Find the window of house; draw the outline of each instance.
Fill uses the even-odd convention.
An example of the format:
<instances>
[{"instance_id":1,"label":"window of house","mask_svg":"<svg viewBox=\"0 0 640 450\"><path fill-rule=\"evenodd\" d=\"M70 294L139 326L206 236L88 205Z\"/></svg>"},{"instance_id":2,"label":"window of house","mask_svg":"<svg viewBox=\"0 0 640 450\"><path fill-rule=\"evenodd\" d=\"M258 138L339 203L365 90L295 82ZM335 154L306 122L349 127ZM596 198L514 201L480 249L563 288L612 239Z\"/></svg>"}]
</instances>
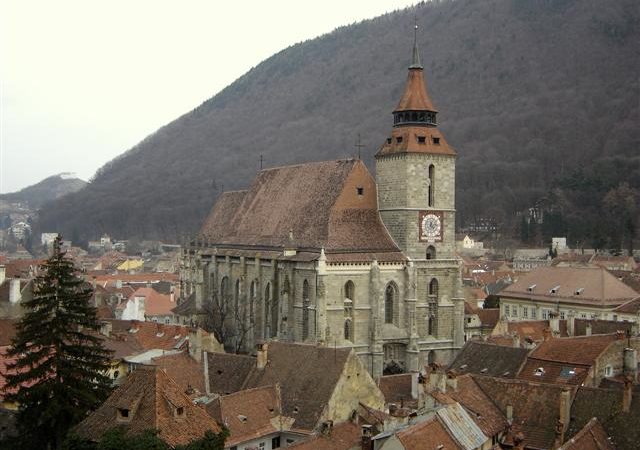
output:
<instances>
[{"instance_id":1,"label":"window of house","mask_svg":"<svg viewBox=\"0 0 640 450\"><path fill-rule=\"evenodd\" d=\"M418 136L417 139L418 143L421 144L425 144L426 142L426 137L424 136Z\"/></svg>"},{"instance_id":2,"label":"window of house","mask_svg":"<svg viewBox=\"0 0 640 450\"><path fill-rule=\"evenodd\" d=\"M566 315L565 311L560 311L560 319L563 320L565 319Z\"/></svg>"},{"instance_id":3,"label":"window of house","mask_svg":"<svg viewBox=\"0 0 640 450\"><path fill-rule=\"evenodd\" d=\"M504 313L506 317L509 317L510 315L510 307L509 305L505 305L504 310L505 312Z\"/></svg>"},{"instance_id":4,"label":"window of house","mask_svg":"<svg viewBox=\"0 0 640 450\"><path fill-rule=\"evenodd\" d=\"M398 143L402 143L403 139L400 135L399 137L396 137L396 142Z\"/></svg>"},{"instance_id":5,"label":"window of house","mask_svg":"<svg viewBox=\"0 0 640 450\"><path fill-rule=\"evenodd\" d=\"M113 374L113 378L116 379L119 377L120 372L117 369Z\"/></svg>"},{"instance_id":6,"label":"window of house","mask_svg":"<svg viewBox=\"0 0 640 450\"><path fill-rule=\"evenodd\" d=\"M280 448L280 438L279 436L277 437L272 438L272 449Z\"/></svg>"},{"instance_id":7,"label":"window of house","mask_svg":"<svg viewBox=\"0 0 640 450\"><path fill-rule=\"evenodd\" d=\"M428 246L426 253L426 259L429 260L436 259L436 250L434 246Z\"/></svg>"},{"instance_id":8,"label":"window of house","mask_svg":"<svg viewBox=\"0 0 640 450\"><path fill-rule=\"evenodd\" d=\"M305 340L309 337L309 310L310 306L309 291L309 284L307 280L304 280L303 285L302 294L303 298L302 323L302 339Z\"/></svg>"},{"instance_id":9,"label":"window of house","mask_svg":"<svg viewBox=\"0 0 640 450\"><path fill-rule=\"evenodd\" d=\"M392 142L392 138L387 138L387 144L391 144Z\"/></svg>"},{"instance_id":10,"label":"window of house","mask_svg":"<svg viewBox=\"0 0 640 450\"><path fill-rule=\"evenodd\" d=\"M528 318L528 307L524 306L522 308L522 317L526 319Z\"/></svg>"},{"instance_id":11,"label":"window of house","mask_svg":"<svg viewBox=\"0 0 640 450\"><path fill-rule=\"evenodd\" d=\"M613 372L612 367L611 365L607 365L605 368L605 376L608 377L612 376Z\"/></svg>"},{"instance_id":12,"label":"window of house","mask_svg":"<svg viewBox=\"0 0 640 450\"><path fill-rule=\"evenodd\" d=\"M364 192L364 188L362 187L358 187L356 188L357 192L357 195L362 196Z\"/></svg>"},{"instance_id":13,"label":"window of house","mask_svg":"<svg viewBox=\"0 0 640 450\"><path fill-rule=\"evenodd\" d=\"M440 143L440 138L438 137L433 137L433 142L435 145L439 145Z\"/></svg>"},{"instance_id":14,"label":"window of house","mask_svg":"<svg viewBox=\"0 0 640 450\"><path fill-rule=\"evenodd\" d=\"M531 318L534 320L538 319L537 318L537 311L535 306L531 308Z\"/></svg>"},{"instance_id":15,"label":"window of house","mask_svg":"<svg viewBox=\"0 0 640 450\"><path fill-rule=\"evenodd\" d=\"M259 444L259 448L262 449L264 449L266 445L266 443L264 442L260 442Z\"/></svg>"},{"instance_id":16,"label":"window of house","mask_svg":"<svg viewBox=\"0 0 640 450\"><path fill-rule=\"evenodd\" d=\"M394 323L394 317L396 297L396 290L394 284L390 283L387 287L385 291L385 323Z\"/></svg>"}]
</instances>

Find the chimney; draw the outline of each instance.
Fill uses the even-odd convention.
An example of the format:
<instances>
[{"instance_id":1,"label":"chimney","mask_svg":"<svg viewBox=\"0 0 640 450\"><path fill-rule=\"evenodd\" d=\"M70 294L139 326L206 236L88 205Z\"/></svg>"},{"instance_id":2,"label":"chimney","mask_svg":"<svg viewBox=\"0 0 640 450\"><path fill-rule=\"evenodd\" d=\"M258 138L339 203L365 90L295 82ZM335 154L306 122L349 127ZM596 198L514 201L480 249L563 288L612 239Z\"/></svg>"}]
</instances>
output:
<instances>
[{"instance_id":1,"label":"chimney","mask_svg":"<svg viewBox=\"0 0 640 450\"><path fill-rule=\"evenodd\" d=\"M101 321L100 333L109 338L112 331L112 323L109 321L103 321L102 323Z\"/></svg>"},{"instance_id":2,"label":"chimney","mask_svg":"<svg viewBox=\"0 0 640 450\"><path fill-rule=\"evenodd\" d=\"M543 330L543 340L546 341L547 341L552 337L551 330L549 327L545 327Z\"/></svg>"},{"instance_id":3,"label":"chimney","mask_svg":"<svg viewBox=\"0 0 640 450\"><path fill-rule=\"evenodd\" d=\"M257 368L259 369L263 369L266 367L268 360L268 345L267 343L257 344Z\"/></svg>"},{"instance_id":4,"label":"chimney","mask_svg":"<svg viewBox=\"0 0 640 450\"><path fill-rule=\"evenodd\" d=\"M453 392L457 391L457 375L455 371L453 370L449 370L446 375L446 382L447 388L450 388Z\"/></svg>"},{"instance_id":5,"label":"chimney","mask_svg":"<svg viewBox=\"0 0 640 450\"><path fill-rule=\"evenodd\" d=\"M551 329L553 336L559 336L560 334L560 319L558 315L557 314L553 314L549 319L549 325Z\"/></svg>"},{"instance_id":6,"label":"chimney","mask_svg":"<svg viewBox=\"0 0 640 450\"><path fill-rule=\"evenodd\" d=\"M0 285L5 281L6 277L6 268L4 265L0 265Z\"/></svg>"},{"instance_id":7,"label":"chimney","mask_svg":"<svg viewBox=\"0 0 640 450\"><path fill-rule=\"evenodd\" d=\"M573 312L569 312L567 316L567 332L569 336L574 336L575 334L575 316Z\"/></svg>"},{"instance_id":8,"label":"chimney","mask_svg":"<svg viewBox=\"0 0 640 450\"><path fill-rule=\"evenodd\" d=\"M361 428L361 450L373 450L373 443L372 441L373 429L372 425L364 424Z\"/></svg>"},{"instance_id":9,"label":"chimney","mask_svg":"<svg viewBox=\"0 0 640 450\"><path fill-rule=\"evenodd\" d=\"M15 304L20 302L21 298L20 283L20 278L15 278L10 280L9 296L9 300L11 304Z\"/></svg>"},{"instance_id":10,"label":"chimney","mask_svg":"<svg viewBox=\"0 0 640 450\"><path fill-rule=\"evenodd\" d=\"M514 348L520 348L520 336L516 333L515 332L512 336L512 344Z\"/></svg>"},{"instance_id":11,"label":"chimney","mask_svg":"<svg viewBox=\"0 0 640 450\"><path fill-rule=\"evenodd\" d=\"M117 289L121 289L122 287L122 280L117 279L115 284Z\"/></svg>"},{"instance_id":12,"label":"chimney","mask_svg":"<svg viewBox=\"0 0 640 450\"><path fill-rule=\"evenodd\" d=\"M506 406L506 418L509 425L511 425L513 422L513 406L509 404L509 405Z\"/></svg>"},{"instance_id":13,"label":"chimney","mask_svg":"<svg viewBox=\"0 0 640 450\"><path fill-rule=\"evenodd\" d=\"M443 393L446 393L446 375L442 369L436 363L430 365L429 382L429 390L438 390Z\"/></svg>"},{"instance_id":14,"label":"chimney","mask_svg":"<svg viewBox=\"0 0 640 450\"><path fill-rule=\"evenodd\" d=\"M388 407L389 413L389 415L394 416L395 416L396 413L398 409L398 406L394 403L389 403Z\"/></svg>"},{"instance_id":15,"label":"chimney","mask_svg":"<svg viewBox=\"0 0 640 450\"><path fill-rule=\"evenodd\" d=\"M624 374L630 376L632 380L635 384L638 380L638 359L637 350L633 348L624 348Z\"/></svg>"},{"instance_id":16,"label":"chimney","mask_svg":"<svg viewBox=\"0 0 640 450\"><path fill-rule=\"evenodd\" d=\"M189 342L188 347L190 356L199 362L202 360L202 331L199 327L195 329L190 329L189 334Z\"/></svg>"},{"instance_id":17,"label":"chimney","mask_svg":"<svg viewBox=\"0 0 640 450\"><path fill-rule=\"evenodd\" d=\"M419 393L418 391L419 387L419 376L420 376L419 372L412 372L411 375L411 395L412 399L418 399Z\"/></svg>"},{"instance_id":18,"label":"chimney","mask_svg":"<svg viewBox=\"0 0 640 450\"><path fill-rule=\"evenodd\" d=\"M592 326L590 322L588 322L585 329L585 335L587 336L591 336L592 334Z\"/></svg>"},{"instance_id":19,"label":"chimney","mask_svg":"<svg viewBox=\"0 0 640 450\"><path fill-rule=\"evenodd\" d=\"M568 427L570 418L571 402L571 392L569 388L564 388L560 395L559 414L558 425L559 441L561 445L564 441L564 435Z\"/></svg>"},{"instance_id":20,"label":"chimney","mask_svg":"<svg viewBox=\"0 0 640 450\"><path fill-rule=\"evenodd\" d=\"M622 406L622 412L629 413L632 401L633 391L633 382L630 376L626 376L624 379L623 397Z\"/></svg>"}]
</instances>

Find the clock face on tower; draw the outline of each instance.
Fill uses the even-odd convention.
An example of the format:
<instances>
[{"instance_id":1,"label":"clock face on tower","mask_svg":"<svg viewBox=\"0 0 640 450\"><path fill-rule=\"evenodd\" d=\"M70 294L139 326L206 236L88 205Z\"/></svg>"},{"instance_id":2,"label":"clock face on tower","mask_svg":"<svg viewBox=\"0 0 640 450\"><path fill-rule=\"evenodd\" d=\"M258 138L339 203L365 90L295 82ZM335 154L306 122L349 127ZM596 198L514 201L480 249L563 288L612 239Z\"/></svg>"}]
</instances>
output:
<instances>
[{"instance_id":1,"label":"clock face on tower","mask_svg":"<svg viewBox=\"0 0 640 450\"><path fill-rule=\"evenodd\" d=\"M420 211L419 218L419 241L434 242L442 240L442 213L437 211Z\"/></svg>"}]
</instances>

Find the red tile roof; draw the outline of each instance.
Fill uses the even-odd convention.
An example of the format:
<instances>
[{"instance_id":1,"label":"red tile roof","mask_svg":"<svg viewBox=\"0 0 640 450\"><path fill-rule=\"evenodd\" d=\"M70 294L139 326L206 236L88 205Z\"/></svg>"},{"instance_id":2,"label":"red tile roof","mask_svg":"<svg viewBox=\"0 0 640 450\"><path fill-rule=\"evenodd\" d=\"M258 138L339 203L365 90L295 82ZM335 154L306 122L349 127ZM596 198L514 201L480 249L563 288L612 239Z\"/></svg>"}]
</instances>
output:
<instances>
[{"instance_id":1,"label":"red tile roof","mask_svg":"<svg viewBox=\"0 0 640 450\"><path fill-rule=\"evenodd\" d=\"M449 433L444 425L435 416L430 419L409 427L397 433L397 437L401 442L405 450L430 450L437 449L458 450L456 449L464 450L464 448L457 443Z\"/></svg>"},{"instance_id":2,"label":"red tile roof","mask_svg":"<svg viewBox=\"0 0 640 450\"><path fill-rule=\"evenodd\" d=\"M540 360L553 361L561 363L591 366L599 355L603 353L611 343L617 339L617 334L611 334L607 335L596 335L550 339L539 344L533 351L529 357Z\"/></svg>"},{"instance_id":3,"label":"red tile roof","mask_svg":"<svg viewBox=\"0 0 640 450\"><path fill-rule=\"evenodd\" d=\"M233 394L219 397L207 404L206 408L209 414L229 429L230 435L225 443L226 447L236 445L280 431L280 427L273 426L279 422L275 420L281 416L281 409L280 390L278 386L267 386L258 388L243 390Z\"/></svg>"},{"instance_id":4,"label":"red tile roof","mask_svg":"<svg viewBox=\"0 0 640 450\"><path fill-rule=\"evenodd\" d=\"M572 438L567 442L561 446L559 450L615 450L616 448L610 440L606 432L596 417L589 421L585 427L581 430Z\"/></svg>"},{"instance_id":5,"label":"red tile roof","mask_svg":"<svg viewBox=\"0 0 640 450\"><path fill-rule=\"evenodd\" d=\"M127 377L122 385L115 390L100 408L93 412L74 429L80 436L97 442L107 430L117 426L124 426L129 434L136 434L149 429L157 429L161 439L171 446L183 445L203 437L206 431L220 432L222 428L200 407L195 405L177 384L161 369L154 367L141 367ZM119 415L119 410L128 409L129 420L123 420Z\"/></svg>"},{"instance_id":6,"label":"red tile roof","mask_svg":"<svg viewBox=\"0 0 640 450\"><path fill-rule=\"evenodd\" d=\"M361 436L361 432L360 427L351 422L344 422L332 426L331 430L325 433L319 433L304 441L290 445L286 448L293 448L297 450L352 450L360 448Z\"/></svg>"},{"instance_id":7,"label":"red tile roof","mask_svg":"<svg viewBox=\"0 0 640 450\"><path fill-rule=\"evenodd\" d=\"M223 195L213 208L200 231L210 243L218 246L261 247L266 250L290 247L312 249L324 248L329 253L349 253L354 251L362 253L391 252L399 251L383 225L377 210L377 198L375 181L360 160L340 160L281 167L260 171L250 188L245 193L237 192ZM359 196L355 187L361 187L365 190Z\"/></svg>"},{"instance_id":8,"label":"red tile roof","mask_svg":"<svg viewBox=\"0 0 640 450\"><path fill-rule=\"evenodd\" d=\"M178 353L160 356L152 359L152 364L165 371L169 377L173 379L181 388L184 392L191 396L205 393L204 368L203 364L191 357L187 351L183 351Z\"/></svg>"},{"instance_id":9,"label":"red tile roof","mask_svg":"<svg viewBox=\"0 0 640 450\"><path fill-rule=\"evenodd\" d=\"M404 374L390 375L380 377L378 381L378 386L384 395L385 399L385 403L395 403L399 406L403 406L410 404L417 403L417 401L412 398L412 377L416 375L409 373Z\"/></svg>"},{"instance_id":10,"label":"red tile roof","mask_svg":"<svg viewBox=\"0 0 640 450\"><path fill-rule=\"evenodd\" d=\"M172 299L171 295L165 295L158 292L155 289L148 287L139 288L128 297L130 301L137 297L144 297L145 316L150 317L172 315L172 309L176 307L177 303Z\"/></svg>"}]
</instances>

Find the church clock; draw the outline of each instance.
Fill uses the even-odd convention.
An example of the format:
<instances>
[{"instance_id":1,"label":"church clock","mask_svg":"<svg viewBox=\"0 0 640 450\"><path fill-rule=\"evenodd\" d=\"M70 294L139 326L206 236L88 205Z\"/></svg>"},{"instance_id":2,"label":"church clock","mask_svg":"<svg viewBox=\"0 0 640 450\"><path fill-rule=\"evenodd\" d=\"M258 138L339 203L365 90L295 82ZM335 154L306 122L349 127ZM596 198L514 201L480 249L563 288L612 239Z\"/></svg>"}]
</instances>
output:
<instances>
[{"instance_id":1,"label":"church clock","mask_svg":"<svg viewBox=\"0 0 640 450\"><path fill-rule=\"evenodd\" d=\"M442 241L442 213L435 211L420 211L419 218L419 240L425 242L431 242Z\"/></svg>"}]
</instances>

